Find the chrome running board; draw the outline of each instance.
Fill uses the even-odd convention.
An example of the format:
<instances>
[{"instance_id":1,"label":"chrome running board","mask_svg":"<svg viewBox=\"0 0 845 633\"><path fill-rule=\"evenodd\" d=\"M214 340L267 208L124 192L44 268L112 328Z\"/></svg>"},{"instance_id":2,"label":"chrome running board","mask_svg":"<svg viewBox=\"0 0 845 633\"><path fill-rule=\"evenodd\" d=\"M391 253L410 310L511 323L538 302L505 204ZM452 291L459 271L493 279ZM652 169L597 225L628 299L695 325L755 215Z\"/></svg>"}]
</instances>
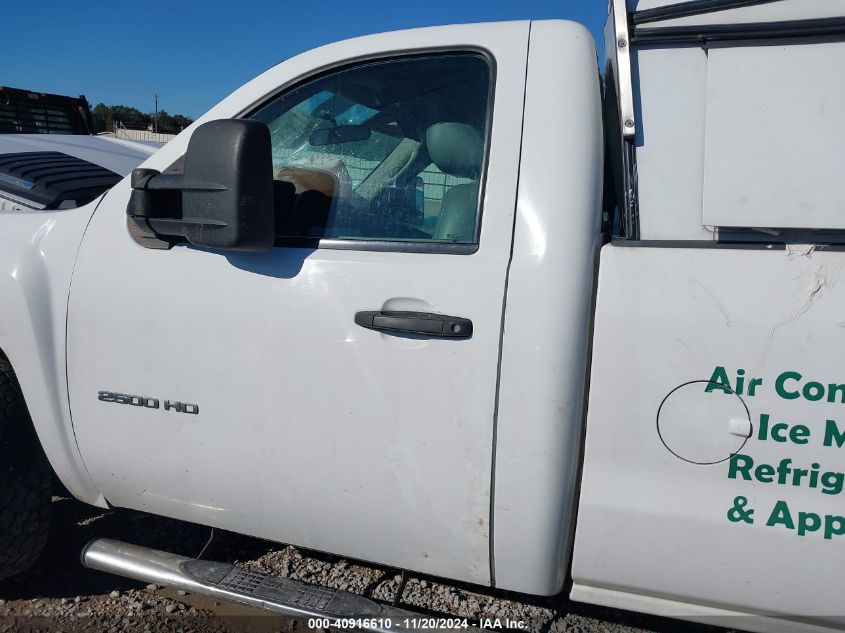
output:
<instances>
[{"instance_id":1,"label":"chrome running board","mask_svg":"<svg viewBox=\"0 0 845 633\"><path fill-rule=\"evenodd\" d=\"M346 619L360 620L363 625L353 627L376 632L419 630L414 624L431 619L412 612L383 605L364 597L344 591L310 584L295 580L247 571L226 563L199 560L106 538L91 540L83 549L81 555L82 563L86 567L134 579L259 608L268 611L297 618Z\"/></svg>"}]
</instances>

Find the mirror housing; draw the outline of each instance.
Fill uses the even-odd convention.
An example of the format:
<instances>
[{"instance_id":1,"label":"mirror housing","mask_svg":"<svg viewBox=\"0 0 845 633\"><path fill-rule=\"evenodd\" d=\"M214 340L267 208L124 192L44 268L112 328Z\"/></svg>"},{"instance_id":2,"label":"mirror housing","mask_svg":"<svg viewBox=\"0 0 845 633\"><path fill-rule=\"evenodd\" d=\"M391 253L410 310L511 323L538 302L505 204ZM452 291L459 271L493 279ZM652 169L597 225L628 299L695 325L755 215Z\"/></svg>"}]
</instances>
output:
<instances>
[{"instance_id":1,"label":"mirror housing","mask_svg":"<svg viewBox=\"0 0 845 633\"><path fill-rule=\"evenodd\" d=\"M211 121L197 127L190 139L184 159L184 169L182 174L162 174L156 170L134 169L131 176L132 191L127 208L130 231L139 243L146 245L139 237L167 244L166 248L177 242L186 240L194 245L221 249L247 251L264 251L272 247L275 238L271 141L267 125L257 121L232 119Z\"/></svg>"}]
</instances>

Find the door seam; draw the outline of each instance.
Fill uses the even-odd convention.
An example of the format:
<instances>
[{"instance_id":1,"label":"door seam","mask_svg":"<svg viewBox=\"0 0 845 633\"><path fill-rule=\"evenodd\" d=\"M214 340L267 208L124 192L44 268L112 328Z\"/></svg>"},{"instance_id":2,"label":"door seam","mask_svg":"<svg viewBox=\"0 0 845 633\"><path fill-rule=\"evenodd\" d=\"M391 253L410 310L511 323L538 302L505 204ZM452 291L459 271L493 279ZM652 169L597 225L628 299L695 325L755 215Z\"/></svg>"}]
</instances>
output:
<instances>
[{"instance_id":1,"label":"door seam","mask_svg":"<svg viewBox=\"0 0 845 633\"><path fill-rule=\"evenodd\" d=\"M525 108L527 92L528 67L530 52L530 39L532 22L529 22L526 44L525 73L520 131L519 152L519 160L517 166L513 221L511 229L511 238L503 289L495 388L492 437L492 443L489 517L488 519L489 563L490 586L496 588L495 561L495 492L499 405L505 320L510 270L513 257L515 230L518 208L525 116Z\"/></svg>"}]
</instances>

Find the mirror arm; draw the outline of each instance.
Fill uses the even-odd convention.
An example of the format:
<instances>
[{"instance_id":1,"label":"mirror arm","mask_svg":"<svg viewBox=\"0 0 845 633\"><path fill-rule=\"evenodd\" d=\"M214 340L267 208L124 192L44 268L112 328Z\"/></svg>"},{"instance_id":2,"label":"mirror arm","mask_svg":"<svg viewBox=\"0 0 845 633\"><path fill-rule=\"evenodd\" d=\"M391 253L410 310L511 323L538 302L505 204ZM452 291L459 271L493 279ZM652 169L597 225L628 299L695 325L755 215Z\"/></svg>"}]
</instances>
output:
<instances>
[{"instance_id":1,"label":"mirror arm","mask_svg":"<svg viewBox=\"0 0 845 633\"><path fill-rule=\"evenodd\" d=\"M154 204L158 196L153 192L210 191L225 191L226 187L220 184L188 179L181 174L161 174L158 170L146 169L137 169L132 172L131 181L132 195L127 210L127 215L140 220L145 220L151 229L161 235L184 236L184 229L189 226L199 226L211 228L223 228L229 225L221 220L195 218L157 217L153 215Z\"/></svg>"},{"instance_id":2,"label":"mirror arm","mask_svg":"<svg viewBox=\"0 0 845 633\"><path fill-rule=\"evenodd\" d=\"M147 222L155 232L165 235L183 235L182 229L191 226L202 226L212 228L223 228L229 225L223 221L207 219L185 219L163 218L147 218Z\"/></svg>"},{"instance_id":3,"label":"mirror arm","mask_svg":"<svg viewBox=\"0 0 845 633\"><path fill-rule=\"evenodd\" d=\"M224 191L228 188L223 185L216 183L194 180L187 178L182 174L162 174L156 170L148 169L137 169L132 171L131 182L132 190L153 191Z\"/></svg>"}]
</instances>

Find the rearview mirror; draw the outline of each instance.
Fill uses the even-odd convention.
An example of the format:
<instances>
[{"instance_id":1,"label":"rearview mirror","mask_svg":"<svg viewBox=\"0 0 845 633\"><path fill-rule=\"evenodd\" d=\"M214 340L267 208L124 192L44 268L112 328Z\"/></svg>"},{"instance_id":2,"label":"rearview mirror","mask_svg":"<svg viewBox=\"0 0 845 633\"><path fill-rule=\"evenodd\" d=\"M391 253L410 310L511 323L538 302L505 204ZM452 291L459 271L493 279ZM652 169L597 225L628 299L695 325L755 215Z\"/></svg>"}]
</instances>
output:
<instances>
[{"instance_id":1,"label":"rearview mirror","mask_svg":"<svg viewBox=\"0 0 845 633\"><path fill-rule=\"evenodd\" d=\"M336 127L326 128L315 130L309 137L309 144L312 146L318 146L334 144L341 144L362 141L369 139L371 135L371 131L369 127L365 125L342 125Z\"/></svg>"},{"instance_id":2,"label":"rearview mirror","mask_svg":"<svg viewBox=\"0 0 845 633\"><path fill-rule=\"evenodd\" d=\"M132 192L126 212L135 225L135 232L154 234L155 238L171 243L185 239L193 245L232 250L261 251L271 248L274 241L273 183L270 134L266 124L250 120L217 120L200 125L191 136L185 156L183 174L164 174L150 169L134 169L131 178Z\"/></svg>"}]
</instances>

